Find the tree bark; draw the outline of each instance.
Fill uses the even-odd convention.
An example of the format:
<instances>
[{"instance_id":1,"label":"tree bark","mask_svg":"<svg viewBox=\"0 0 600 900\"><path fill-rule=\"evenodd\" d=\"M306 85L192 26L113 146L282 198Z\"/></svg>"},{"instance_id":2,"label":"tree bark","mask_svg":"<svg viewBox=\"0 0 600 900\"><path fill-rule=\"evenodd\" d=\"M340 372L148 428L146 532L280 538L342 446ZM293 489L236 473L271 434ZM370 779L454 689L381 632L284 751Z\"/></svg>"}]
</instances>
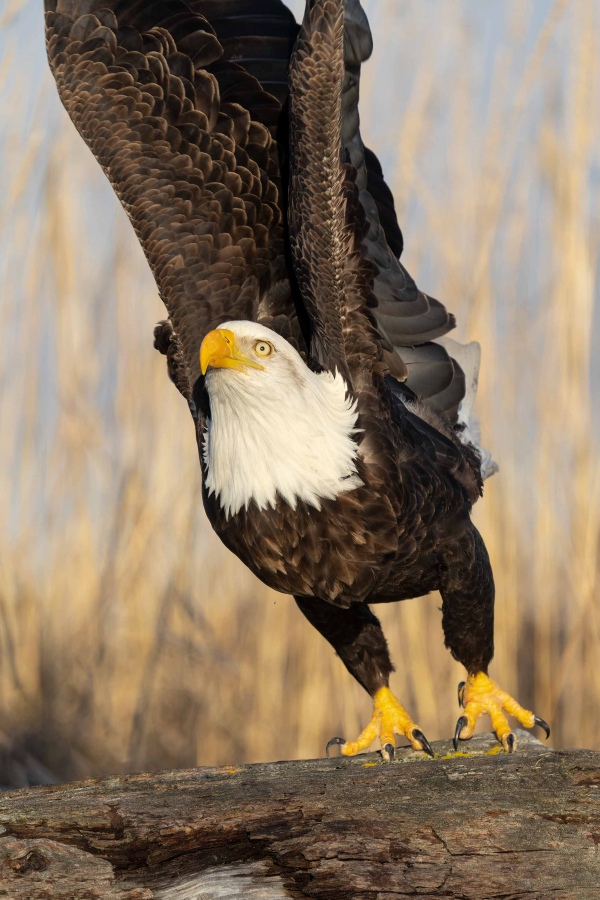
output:
<instances>
[{"instance_id":1,"label":"tree bark","mask_svg":"<svg viewBox=\"0 0 600 900\"><path fill-rule=\"evenodd\" d=\"M600 898L600 752L582 750L553 752L520 731L518 752L509 756L499 751L493 735L477 735L461 754L452 754L449 742L435 743L436 759L430 760L409 750L399 751L396 763L384 764L376 753L349 759L316 760L189 770L119 777L14 792L0 796L0 897L28 900L63 898L67 900L208 900L239 897L254 900L312 897L327 900L400 900L413 897L476 900L511 897L544 900Z\"/></svg>"}]
</instances>

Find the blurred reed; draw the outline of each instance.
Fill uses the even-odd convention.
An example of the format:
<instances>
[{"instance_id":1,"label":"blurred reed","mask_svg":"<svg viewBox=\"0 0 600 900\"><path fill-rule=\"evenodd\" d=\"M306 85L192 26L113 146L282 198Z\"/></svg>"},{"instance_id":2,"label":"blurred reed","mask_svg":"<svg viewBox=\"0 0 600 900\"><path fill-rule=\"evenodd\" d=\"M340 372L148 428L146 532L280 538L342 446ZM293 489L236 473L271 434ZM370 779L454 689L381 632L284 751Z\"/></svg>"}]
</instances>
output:
<instances>
[{"instance_id":1,"label":"blurred reed","mask_svg":"<svg viewBox=\"0 0 600 900\"><path fill-rule=\"evenodd\" d=\"M219 543L202 514L197 448L187 407L167 379L164 359L151 350L153 322L164 315L140 248L94 161L68 122L50 128L42 115L39 125L5 128L0 224L0 288L5 338L0 365L0 516L0 743L30 752L60 779L136 769L316 756L333 734L355 735L369 716L370 702L288 598L263 588ZM501 465L475 515L490 550L497 580L496 656L492 672L506 689L553 723L553 745L600 747L600 668L599 566L600 474L590 381L598 271L598 187L600 100L600 25L594 2L548 3L547 16L536 34L521 4L510 0L508 38L493 61L485 109L477 82L485 68L462 3L442 8L447 72L441 77L413 47L412 80L399 79L398 113L383 115L378 91L402 45L396 36L409 33L415 49L426 40L431 21L414 5L369 5L377 42L374 62L366 68L362 106L365 131L384 147L406 240L406 263L424 289L442 298L459 318L459 337L479 340L484 348L479 403L485 441ZM431 740L450 735L457 715L455 686L463 672L444 648L437 595L379 609L398 669L392 685ZM20 120L26 87L0 67L4 116ZM39 112L55 102L47 75L36 104Z\"/></svg>"}]
</instances>

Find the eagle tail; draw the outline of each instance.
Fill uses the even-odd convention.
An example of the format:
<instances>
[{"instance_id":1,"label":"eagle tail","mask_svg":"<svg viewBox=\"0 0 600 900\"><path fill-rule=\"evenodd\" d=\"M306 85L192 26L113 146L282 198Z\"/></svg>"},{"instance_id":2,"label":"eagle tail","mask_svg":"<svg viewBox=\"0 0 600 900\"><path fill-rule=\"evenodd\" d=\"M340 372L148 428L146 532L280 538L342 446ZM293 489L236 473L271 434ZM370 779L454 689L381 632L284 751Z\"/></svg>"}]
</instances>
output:
<instances>
[{"instance_id":1,"label":"eagle tail","mask_svg":"<svg viewBox=\"0 0 600 900\"><path fill-rule=\"evenodd\" d=\"M475 341L463 344L444 336L436 341L443 345L450 357L456 361L464 373L465 379L465 394L459 405L455 429L462 443L475 447L481 458L481 474L483 481L499 470L498 464L493 460L490 452L482 446L480 420L472 413L478 385L481 356L481 348L479 343Z\"/></svg>"}]
</instances>

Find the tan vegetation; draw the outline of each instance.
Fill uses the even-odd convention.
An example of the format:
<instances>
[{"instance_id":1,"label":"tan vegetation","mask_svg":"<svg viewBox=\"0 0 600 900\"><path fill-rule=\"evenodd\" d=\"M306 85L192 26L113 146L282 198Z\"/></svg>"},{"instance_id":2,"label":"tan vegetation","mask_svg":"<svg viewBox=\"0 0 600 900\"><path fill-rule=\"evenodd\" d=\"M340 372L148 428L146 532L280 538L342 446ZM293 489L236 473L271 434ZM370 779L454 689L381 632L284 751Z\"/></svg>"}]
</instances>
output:
<instances>
[{"instance_id":1,"label":"tan vegetation","mask_svg":"<svg viewBox=\"0 0 600 900\"><path fill-rule=\"evenodd\" d=\"M142 254L92 157L65 118L55 134L46 129L47 107L58 107L47 75L32 113L31 86L20 79L25 61L16 54L0 69L3 125L0 227L0 289L3 329L0 471L0 718L6 743L26 746L62 779L111 771L320 755L333 734L354 735L369 715L369 701L289 598L265 589L217 542L202 511L197 453L189 411L166 377L164 359L152 350L152 324L164 314ZM530 4L504 3L505 36L492 63L461 3L436 5L446 18L431 25L431 4L367 4L375 26L376 59L366 71L362 121L379 149L395 147L395 166L391 177L406 238L406 263L425 289L442 298L459 317L459 337L477 338L484 345L479 407L485 439L501 466L475 516L491 551L497 582L496 656L492 672L505 688L552 723L554 746L600 747L600 618L599 609L600 467L593 413L599 402L598 371L592 391L594 301L598 299L598 212L600 148L600 17L594 0L549 3L545 23L535 21ZM455 688L462 671L443 647L438 596L379 609L398 669L392 685L432 741L450 734L458 713ZM373 92L391 83L396 91L375 102ZM430 55L444 35L443 64ZM23 12L15 2L11 28Z\"/></svg>"}]
</instances>

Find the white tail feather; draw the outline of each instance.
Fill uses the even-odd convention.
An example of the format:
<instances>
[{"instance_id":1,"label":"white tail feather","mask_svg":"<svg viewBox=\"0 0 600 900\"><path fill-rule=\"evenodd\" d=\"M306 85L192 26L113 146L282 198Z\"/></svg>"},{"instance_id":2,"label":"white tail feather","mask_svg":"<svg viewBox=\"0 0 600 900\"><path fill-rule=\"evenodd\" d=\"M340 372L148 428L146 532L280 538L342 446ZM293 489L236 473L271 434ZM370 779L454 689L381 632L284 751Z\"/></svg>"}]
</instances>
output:
<instances>
[{"instance_id":1,"label":"white tail feather","mask_svg":"<svg viewBox=\"0 0 600 900\"><path fill-rule=\"evenodd\" d=\"M448 337L442 337L436 341L443 345L449 354L461 367L465 376L465 396L460 404L458 412L458 422L462 427L459 433L460 440L464 443L474 445L480 454L481 458L481 475L484 480L498 471L498 464L493 460L490 452L481 445L481 436L480 423L472 411L477 391L481 356L481 349L479 343L473 342L462 344Z\"/></svg>"}]
</instances>

